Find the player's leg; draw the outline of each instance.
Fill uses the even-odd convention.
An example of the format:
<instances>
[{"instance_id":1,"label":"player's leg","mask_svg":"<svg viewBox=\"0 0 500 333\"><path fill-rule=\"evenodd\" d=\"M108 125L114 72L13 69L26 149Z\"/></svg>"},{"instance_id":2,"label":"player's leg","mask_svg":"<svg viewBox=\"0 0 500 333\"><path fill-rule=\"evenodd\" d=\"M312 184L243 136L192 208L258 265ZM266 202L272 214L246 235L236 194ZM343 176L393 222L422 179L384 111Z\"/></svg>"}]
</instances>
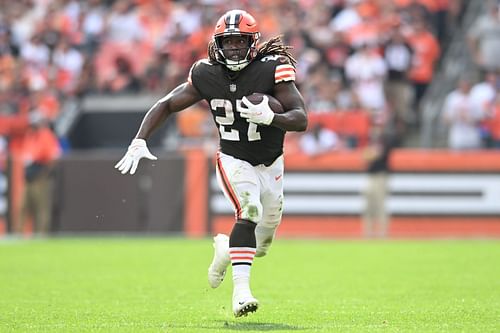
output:
<instances>
[{"instance_id":1,"label":"player's leg","mask_svg":"<svg viewBox=\"0 0 500 333\"><path fill-rule=\"evenodd\" d=\"M236 221L231 233L229 243L229 251L232 265L233 285L233 312L236 317L247 315L248 313L256 311L258 306L258 301L253 296L250 287L250 276L251 268L256 251L255 229L256 225L254 222L240 218Z\"/></svg>"},{"instance_id":2,"label":"player's leg","mask_svg":"<svg viewBox=\"0 0 500 333\"><path fill-rule=\"evenodd\" d=\"M363 194L364 198L364 207L362 215L363 231L364 236L368 238L373 237L374 233L375 222L376 216L376 197L375 190L376 192L375 175L370 173L367 178L367 182L366 187Z\"/></svg>"},{"instance_id":3,"label":"player's leg","mask_svg":"<svg viewBox=\"0 0 500 333\"><path fill-rule=\"evenodd\" d=\"M379 173L376 177L376 192L375 196L376 198L375 202L376 208L376 214L375 212L377 226L376 231L376 237L385 237L387 234L389 224L389 220L388 213L386 208L387 186L387 173Z\"/></svg>"},{"instance_id":4,"label":"player's leg","mask_svg":"<svg viewBox=\"0 0 500 333\"><path fill-rule=\"evenodd\" d=\"M283 190L283 176L284 168L283 157L280 157L270 166L260 172L260 176L263 181L263 187L265 188L261 196L261 200L263 207L263 214L261 222L259 222L255 230L256 240L257 246L256 257L261 257L266 255L274 239L276 231L281 221L284 201Z\"/></svg>"},{"instance_id":5,"label":"player's leg","mask_svg":"<svg viewBox=\"0 0 500 333\"><path fill-rule=\"evenodd\" d=\"M42 235L46 235L50 230L50 222L52 202L51 199L51 186L50 179L44 175L33 181L34 199L34 212L35 230L38 234Z\"/></svg>"},{"instance_id":6,"label":"player's leg","mask_svg":"<svg viewBox=\"0 0 500 333\"><path fill-rule=\"evenodd\" d=\"M22 236L23 236L26 224L28 217L32 216L34 211L34 204L33 191L31 183L26 183L24 189L22 196L22 200L20 210L18 214L14 224L14 228L15 232Z\"/></svg>"},{"instance_id":7,"label":"player's leg","mask_svg":"<svg viewBox=\"0 0 500 333\"><path fill-rule=\"evenodd\" d=\"M260 181L254 167L248 163L223 154L219 154L217 162L217 176L219 184L223 190L226 197L232 203L235 212L236 220L229 238L229 253L232 266L234 288L233 291L233 313L238 317L257 310L258 302L252 295L250 288L250 272L256 250L255 229L256 223L260 221L262 217L262 206L260 202Z\"/></svg>"},{"instance_id":8,"label":"player's leg","mask_svg":"<svg viewBox=\"0 0 500 333\"><path fill-rule=\"evenodd\" d=\"M225 154L219 153L217 157L216 173L218 185L222 190L226 198L232 204L237 219L243 215L248 216L254 214L250 205L246 204L242 209L242 203L248 203L247 193L252 192L257 192L258 179L254 174L253 167L247 163L238 160ZM211 287L216 288L220 285L225 276L227 268L230 262L229 251L229 236L222 234L218 234L214 239L214 258L208 270L208 280ZM242 172L245 168L248 175L243 175ZM248 184L249 180L253 177L253 181ZM254 198L258 194L253 194ZM256 218L261 218L257 215Z\"/></svg>"}]
</instances>

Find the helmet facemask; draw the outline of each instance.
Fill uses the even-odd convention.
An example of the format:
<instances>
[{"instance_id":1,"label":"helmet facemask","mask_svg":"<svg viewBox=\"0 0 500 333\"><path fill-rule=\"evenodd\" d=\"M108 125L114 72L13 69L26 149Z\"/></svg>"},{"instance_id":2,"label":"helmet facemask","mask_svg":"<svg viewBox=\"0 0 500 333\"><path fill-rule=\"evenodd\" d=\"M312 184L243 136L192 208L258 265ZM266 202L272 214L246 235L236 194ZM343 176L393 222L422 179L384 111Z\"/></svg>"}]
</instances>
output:
<instances>
[{"instance_id":1,"label":"helmet facemask","mask_svg":"<svg viewBox=\"0 0 500 333\"><path fill-rule=\"evenodd\" d=\"M259 33L246 34L242 33L234 34L223 34L219 36L214 36L215 44L216 60L232 71L239 71L246 67L255 57L257 54L257 42L259 37ZM223 43L224 39L231 36L246 37L247 41L246 45L243 47L235 47L225 48Z\"/></svg>"}]
</instances>

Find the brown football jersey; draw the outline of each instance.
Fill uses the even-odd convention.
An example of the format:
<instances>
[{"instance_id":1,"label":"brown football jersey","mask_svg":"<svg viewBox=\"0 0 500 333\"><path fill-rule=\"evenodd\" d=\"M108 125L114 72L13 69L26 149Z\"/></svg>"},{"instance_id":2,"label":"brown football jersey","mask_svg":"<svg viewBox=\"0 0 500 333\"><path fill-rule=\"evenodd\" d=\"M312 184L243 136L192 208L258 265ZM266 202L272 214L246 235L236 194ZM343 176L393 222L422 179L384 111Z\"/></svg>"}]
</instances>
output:
<instances>
[{"instance_id":1,"label":"brown football jersey","mask_svg":"<svg viewBox=\"0 0 500 333\"><path fill-rule=\"evenodd\" d=\"M277 55L268 55L254 60L242 70L237 72L232 72L219 63L213 63L205 59L196 62L191 69L188 80L199 93L208 103L215 122L219 130L220 144L220 151L239 159L244 160L254 165L262 164L269 165L283 153L283 146L285 131L273 126L262 126L247 122L245 118L240 117L241 99L253 93L262 93L270 95L274 95L275 84L295 80L295 69L286 57Z\"/></svg>"}]
</instances>

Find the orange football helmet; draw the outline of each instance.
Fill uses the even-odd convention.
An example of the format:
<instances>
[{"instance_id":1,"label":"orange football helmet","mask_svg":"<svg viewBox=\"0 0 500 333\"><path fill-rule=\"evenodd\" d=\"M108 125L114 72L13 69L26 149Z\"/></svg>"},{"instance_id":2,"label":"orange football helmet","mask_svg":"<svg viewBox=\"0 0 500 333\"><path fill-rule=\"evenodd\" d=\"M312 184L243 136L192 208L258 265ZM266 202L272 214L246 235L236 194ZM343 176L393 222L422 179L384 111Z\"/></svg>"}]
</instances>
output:
<instances>
[{"instance_id":1,"label":"orange football helmet","mask_svg":"<svg viewBox=\"0 0 500 333\"><path fill-rule=\"evenodd\" d=\"M221 16L217 22L213 36L215 45L216 60L220 63L224 65L229 69L233 71L239 71L248 65L257 55L257 45L260 35L256 20L247 12L242 10L236 9L227 12ZM242 55L238 60L228 59L223 46L223 39L230 36L245 36L248 40L248 44L242 51Z\"/></svg>"}]
</instances>

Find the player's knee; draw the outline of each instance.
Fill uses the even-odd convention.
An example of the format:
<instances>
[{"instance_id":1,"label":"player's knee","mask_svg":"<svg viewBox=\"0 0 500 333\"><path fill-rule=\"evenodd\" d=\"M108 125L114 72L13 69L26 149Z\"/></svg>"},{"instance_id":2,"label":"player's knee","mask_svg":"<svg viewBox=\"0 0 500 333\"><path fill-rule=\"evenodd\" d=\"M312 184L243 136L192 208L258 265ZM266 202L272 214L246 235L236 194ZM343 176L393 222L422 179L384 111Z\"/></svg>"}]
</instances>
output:
<instances>
[{"instance_id":1,"label":"player's knee","mask_svg":"<svg viewBox=\"0 0 500 333\"><path fill-rule=\"evenodd\" d=\"M273 215L272 214L270 215L265 216L259 224L261 227L274 229L275 228L281 223L281 214Z\"/></svg>"},{"instance_id":2,"label":"player's knee","mask_svg":"<svg viewBox=\"0 0 500 333\"><path fill-rule=\"evenodd\" d=\"M266 207L266 211L264 217L263 215L262 220L259 224L263 227L270 228L275 228L280 224L282 217L282 205L275 205L277 206L270 207Z\"/></svg>"},{"instance_id":3,"label":"player's knee","mask_svg":"<svg viewBox=\"0 0 500 333\"><path fill-rule=\"evenodd\" d=\"M262 220L259 224L263 227L270 228L276 228L280 223L282 218L283 206L283 196L280 196L277 200L267 203L265 210L265 214L262 218Z\"/></svg>"},{"instance_id":4,"label":"player's knee","mask_svg":"<svg viewBox=\"0 0 500 333\"><path fill-rule=\"evenodd\" d=\"M264 228L274 229L278 227L278 226L281 222L281 217L278 219L264 219L258 224L260 225Z\"/></svg>"},{"instance_id":5,"label":"player's knee","mask_svg":"<svg viewBox=\"0 0 500 333\"><path fill-rule=\"evenodd\" d=\"M244 219L251 221L255 223L259 223L261 221L263 212L263 208L261 203L259 202L249 202L247 203L241 207L242 211L241 218Z\"/></svg>"}]
</instances>

